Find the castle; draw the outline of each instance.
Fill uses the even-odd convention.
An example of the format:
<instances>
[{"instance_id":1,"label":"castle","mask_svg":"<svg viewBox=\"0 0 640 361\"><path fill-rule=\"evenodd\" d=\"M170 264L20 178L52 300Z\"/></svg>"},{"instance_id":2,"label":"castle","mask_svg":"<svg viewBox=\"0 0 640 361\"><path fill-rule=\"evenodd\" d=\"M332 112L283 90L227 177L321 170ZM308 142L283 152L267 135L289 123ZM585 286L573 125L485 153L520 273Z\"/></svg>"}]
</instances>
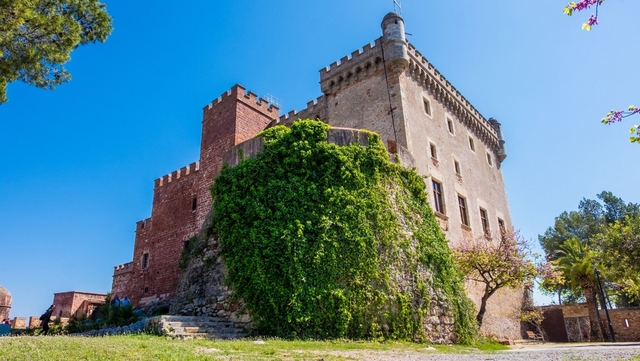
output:
<instances>
[{"instance_id":1,"label":"castle","mask_svg":"<svg viewBox=\"0 0 640 361\"><path fill-rule=\"evenodd\" d=\"M155 180L151 217L137 223L132 262L114 267L112 294L121 296L126 295L138 306L171 299L175 295L179 274L179 263L182 250L192 237L198 233L210 213L211 205L210 188L223 166L223 156L233 147L254 137L267 127L279 124L288 125L300 118L319 119L334 127L365 129L377 132L391 153L407 152L413 157L416 170L425 177L431 205L441 227L452 246L467 240L499 234L499 229L512 227L501 167L506 154L499 121L485 118L405 39L403 18L395 13L388 13L381 22L383 36L320 71L321 96L307 104L306 109L280 116L277 108L238 84L205 107L203 112L200 160ZM521 291L501 290L490 299L482 330L500 338L519 339L519 323L515 316L521 305ZM469 296L478 304L483 292L478 287L468 283Z\"/></svg>"}]
</instances>

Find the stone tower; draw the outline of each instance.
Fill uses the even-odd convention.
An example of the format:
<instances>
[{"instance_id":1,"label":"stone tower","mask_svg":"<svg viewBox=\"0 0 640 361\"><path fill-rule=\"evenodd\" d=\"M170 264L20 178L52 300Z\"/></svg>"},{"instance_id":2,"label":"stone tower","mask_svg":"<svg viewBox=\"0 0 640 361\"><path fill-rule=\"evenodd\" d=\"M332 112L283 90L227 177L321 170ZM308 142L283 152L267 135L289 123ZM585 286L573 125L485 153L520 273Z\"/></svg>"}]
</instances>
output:
<instances>
[{"instance_id":1,"label":"stone tower","mask_svg":"<svg viewBox=\"0 0 640 361\"><path fill-rule=\"evenodd\" d=\"M10 311L12 304L12 297L10 293L7 289L0 285L0 322L6 318L9 318Z\"/></svg>"}]
</instances>

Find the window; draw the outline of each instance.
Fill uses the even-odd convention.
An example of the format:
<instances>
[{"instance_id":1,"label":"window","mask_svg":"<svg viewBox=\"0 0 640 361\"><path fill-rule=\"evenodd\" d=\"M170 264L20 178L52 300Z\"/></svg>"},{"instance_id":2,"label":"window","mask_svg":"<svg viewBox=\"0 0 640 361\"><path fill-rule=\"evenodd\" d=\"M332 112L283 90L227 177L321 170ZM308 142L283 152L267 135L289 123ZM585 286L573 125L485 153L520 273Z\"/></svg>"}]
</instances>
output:
<instances>
[{"instance_id":1,"label":"window","mask_svg":"<svg viewBox=\"0 0 640 361\"><path fill-rule=\"evenodd\" d=\"M505 238L505 230L506 232L504 220L498 218L499 232L500 230L501 239L504 240Z\"/></svg>"},{"instance_id":2,"label":"window","mask_svg":"<svg viewBox=\"0 0 640 361\"><path fill-rule=\"evenodd\" d=\"M144 270L148 268L149 258L149 254L150 253L146 252L144 254L143 252L141 263L141 268Z\"/></svg>"},{"instance_id":3,"label":"window","mask_svg":"<svg viewBox=\"0 0 640 361\"><path fill-rule=\"evenodd\" d=\"M197 197L194 197L192 200L192 206L191 208L192 212L195 212L197 208Z\"/></svg>"},{"instance_id":4,"label":"window","mask_svg":"<svg viewBox=\"0 0 640 361\"><path fill-rule=\"evenodd\" d=\"M145 294L148 293L149 290L148 287L144 287L144 292Z\"/></svg>"},{"instance_id":5,"label":"window","mask_svg":"<svg viewBox=\"0 0 640 361\"><path fill-rule=\"evenodd\" d=\"M437 159L437 151L436 146L432 143L430 143L430 154L433 159Z\"/></svg>"},{"instance_id":6,"label":"window","mask_svg":"<svg viewBox=\"0 0 640 361\"><path fill-rule=\"evenodd\" d=\"M463 225L468 227L470 226L469 221L467 206L465 198L459 195L458 196L458 202L460 211L461 221Z\"/></svg>"},{"instance_id":7,"label":"window","mask_svg":"<svg viewBox=\"0 0 640 361\"><path fill-rule=\"evenodd\" d=\"M425 113L429 116L431 116L432 115L431 110L430 101L425 98L423 98L424 106Z\"/></svg>"},{"instance_id":8,"label":"window","mask_svg":"<svg viewBox=\"0 0 640 361\"><path fill-rule=\"evenodd\" d=\"M434 203L434 207L436 212L441 214L445 214L445 210L443 201L442 188L442 184L434 180L432 182L433 187Z\"/></svg>"},{"instance_id":9,"label":"window","mask_svg":"<svg viewBox=\"0 0 640 361\"><path fill-rule=\"evenodd\" d=\"M486 210L482 208L480 208L480 214L483 231L486 237L490 237L490 228Z\"/></svg>"},{"instance_id":10,"label":"window","mask_svg":"<svg viewBox=\"0 0 640 361\"><path fill-rule=\"evenodd\" d=\"M469 137L469 145L471 150L474 151L475 151L475 147L473 138L471 137Z\"/></svg>"},{"instance_id":11,"label":"window","mask_svg":"<svg viewBox=\"0 0 640 361\"><path fill-rule=\"evenodd\" d=\"M454 131L453 121L451 119L447 118L447 126L449 133L453 135L455 134Z\"/></svg>"},{"instance_id":12,"label":"window","mask_svg":"<svg viewBox=\"0 0 640 361\"><path fill-rule=\"evenodd\" d=\"M493 164L491 154L487 152L487 161L490 166L494 165Z\"/></svg>"},{"instance_id":13,"label":"window","mask_svg":"<svg viewBox=\"0 0 640 361\"><path fill-rule=\"evenodd\" d=\"M456 160L454 160L454 166L455 172L458 176L459 175L461 174L460 170L460 166L458 161Z\"/></svg>"}]
</instances>

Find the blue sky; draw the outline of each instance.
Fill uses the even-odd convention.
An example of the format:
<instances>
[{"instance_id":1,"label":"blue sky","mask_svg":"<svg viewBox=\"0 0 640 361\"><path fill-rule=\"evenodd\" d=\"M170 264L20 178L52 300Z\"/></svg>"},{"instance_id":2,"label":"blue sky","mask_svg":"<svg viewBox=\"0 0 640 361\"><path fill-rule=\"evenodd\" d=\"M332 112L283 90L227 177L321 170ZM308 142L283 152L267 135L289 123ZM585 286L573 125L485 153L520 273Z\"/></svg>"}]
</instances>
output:
<instances>
[{"instance_id":1,"label":"blue sky","mask_svg":"<svg viewBox=\"0 0 640 361\"><path fill-rule=\"evenodd\" d=\"M15 82L8 87L9 102L0 106L0 248L4 254L0 263L0 283L12 293L14 302L11 317L38 315L52 302L53 292L75 291L109 292L113 266L132 260L135 222L150 216L153 180L198 159L202 107L237 83L262 96L269 93L281 98L284 112L305 107L306 102L320 95L318 70L381 36L381 18L393 8L391 0L262 1L134 1L106 1L115 29L106 43L77 48L67 66L73 75L71 82L49 92ZM598 120L612 108L621 108L638 101L638 86L634 79L640 50L634 46L639 30L640 1L618 0L605 2L600 11L600 25L590 32L580 30L589 13L566 17L562 12L565 1L434 1L404 0L402 13L410 40L484 116L501 120L508 156L502 166L515 227L534 242L562 211L576 209L580 199L608 190L627 201L639 202L637 161L640 146L628 143L628 128L640 118L631 118L623 124L605 127Z\"/></svg>"}]
</instances>

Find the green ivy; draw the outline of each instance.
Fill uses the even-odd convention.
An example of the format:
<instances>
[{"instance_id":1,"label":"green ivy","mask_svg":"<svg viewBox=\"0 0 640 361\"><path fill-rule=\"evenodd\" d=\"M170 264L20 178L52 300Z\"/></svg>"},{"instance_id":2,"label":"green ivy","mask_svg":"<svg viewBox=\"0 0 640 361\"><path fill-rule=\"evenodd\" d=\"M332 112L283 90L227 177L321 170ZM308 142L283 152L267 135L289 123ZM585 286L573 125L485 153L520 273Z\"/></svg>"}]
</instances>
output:
<instances>
[{"instance_id":1,"label":"green ivy","mask_svg":"<svg viewBox=\"0 0 640 361\"><path fill-rule=\"evenodd\" d=\"M261 333L283 337L322 338L384 338L422 341L426 338L423 323L431 308L431 299L436 293L439 302L454 316L456 337L459 343L473 343L477 336L473 305L465 294L461 276L454 263L451 252L427 202L424 181L416 172L393 163L377 134L368 133L369 146L340 146L326 142L329 125L318 121L301 120L288 127L278 126L265 130L261 135L265 142L264 150L258 156L244 160L234 168L224 168L212 187L213 205L212 229L219 237L221 249L228 271L228 281L237 296L242 297Z\"/></svg>"}]
</instances>

